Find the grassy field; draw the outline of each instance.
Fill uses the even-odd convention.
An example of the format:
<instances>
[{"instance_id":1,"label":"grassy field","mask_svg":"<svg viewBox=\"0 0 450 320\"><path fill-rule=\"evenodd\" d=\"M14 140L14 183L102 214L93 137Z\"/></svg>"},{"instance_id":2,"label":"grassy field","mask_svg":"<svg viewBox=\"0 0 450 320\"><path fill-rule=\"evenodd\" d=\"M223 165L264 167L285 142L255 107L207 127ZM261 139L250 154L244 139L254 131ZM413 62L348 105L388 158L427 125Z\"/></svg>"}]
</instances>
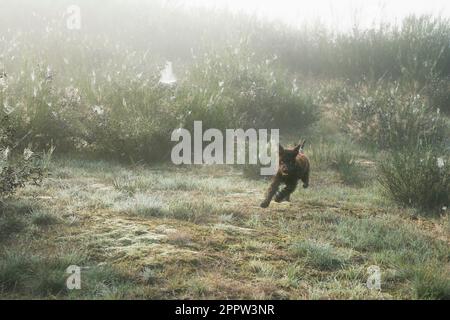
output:
<instances>
[{"instance_id":1,"label":"grassy field","mask_svg":"<svg viewBox=\"0 0 450 320\"><path fill-rule=\"evenodd\" d=\"M155 167L137 166L133 167L101 161L91 161L60 158L53 161L51 175L40 188L29 186L19 191L18 200L3 203L4 213L0 219L1 237L0 281L4 284L2 298L151 298L201 298L300 299L373 299L450 298L449 271L449 218L424 219L379 198L376 184L370 182L356 188L343 184L335 170L313 170L310 189L296 191L290 203L272 204L267 210L258 207L269 182L244 178L239 170L225 166ZM65 269L72 264L82 267L81 290L67 290ZM369 290L366 286L368 268L372 264L381 268L381 290ZM365 172L374 170L368 163Z\"/></svg>"},{"instance_id":2,"label":"grassy field","mask_svg":"<svg viewBox=\"0 0 450 320\"><path fill-rule=\"evenodd\" d=\"M193 9L167 5L168 1L108 1L108 5L90 0L51 1L15 0L14 4L0 1L0 156L0 298L87 299L169 299L174 298L305 299L450 299L450 46L450 20L444 17L410 15L397 24L375 23L369 30L355 25L351 31L332 31L319 24L294 27L225 10ZM173 166L171 133L182 128L192 132L194 121L202 121L203 129L279 129L284 147L307 138L306 152L312 164L310 188L296 190L289 203L272 203L266 210L259 207L270 182L258 176L258 166ZM81 290L68 290L66 269L72 265L81 267ZM80 7L81 29L68 28L68 10L73 3ZM381 272L381 289L370 290L366 284L375 265Z\"/></svg>"}]
</instances>

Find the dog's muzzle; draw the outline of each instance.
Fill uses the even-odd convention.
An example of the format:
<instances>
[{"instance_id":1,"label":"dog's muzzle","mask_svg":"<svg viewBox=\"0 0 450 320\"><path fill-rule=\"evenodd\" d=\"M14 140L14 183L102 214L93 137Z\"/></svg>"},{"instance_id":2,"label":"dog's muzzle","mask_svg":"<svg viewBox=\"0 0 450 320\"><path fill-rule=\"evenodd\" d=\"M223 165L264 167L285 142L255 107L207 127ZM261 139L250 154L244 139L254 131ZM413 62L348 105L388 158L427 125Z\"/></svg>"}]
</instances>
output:
<instances>
[{"instance_id":1,"label":"dog's muzzle","mask_svg":"<svg viewBox=\"0 0 450 320\"><path fill-rule=\"evenodd\" d=\"M291 167L285 165L281 165L280 167L280 171L282 176L289 176L291 174L292 170L292 168L289 168Z\"/></svg>"}]
</instances>

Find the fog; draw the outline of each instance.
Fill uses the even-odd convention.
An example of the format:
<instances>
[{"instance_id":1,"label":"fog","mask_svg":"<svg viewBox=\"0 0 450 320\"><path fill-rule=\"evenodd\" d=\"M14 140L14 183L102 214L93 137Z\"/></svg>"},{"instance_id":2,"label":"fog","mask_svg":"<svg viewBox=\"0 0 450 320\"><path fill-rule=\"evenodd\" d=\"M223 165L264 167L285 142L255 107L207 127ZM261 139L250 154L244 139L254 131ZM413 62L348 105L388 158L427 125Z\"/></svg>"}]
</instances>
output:
<instances>
[{"instance_id":1,"label":"fog","mask_svg":"<svg viewBox=\"0 0 450 320\"><path fill-rule=\"evenodd\" d=\"M36 24L36 22L29 14L46 16L48 21L64 15L60 10L71 5L80 5L87 19L93 18L102 21L102 16L107 16L118 25L125 23L127 19L138 22L135 18L142 16L158 20L158 18L153 16L161 7L177 12L181 9L189 12L198 19L204 19L205 15L200 13L205 10L226 11L239 14L243 14L268 21L275 21L296 27L300 27L306 24L315 24L319 23L330 29L342 31L348 31L356 25L361 28L369 28L377 24L383 23L396 24L409 15L438 15L444 17L450 17L450 6L448 0L389 0L314 0L247 0L243 1L235 0L119 0L106 1L96 0L91 1L81 0L68 1L64 0L55 2L47 0L34 1L24 0L15 1L9 0L0 1L3 24L9 23L18 24L22 26ZM126 16L129 11L134 11L135 16ZM176 23L176 14L172 18ZM111 9L121 7L118 11Z\"/></svg>"},{"instance_id":2,"label":"fog","mask_svg":"<svg viewBox=\"0 0 450 320\"><path fill-rule=\"evenodd\" d=\"M204 0L179 0L183 5L197 7L226 8L234 12L242 12L270 20L277 20L293 26L300 26L305 23L312 23L319 22L325 25L329 28L345 31L350 29L356 24L361 27L368 28L381 22L388 23L397 23L409 15L420 15L424 14L439 15L446 17L450 17L450 6L448 0L432 0L428 1L420 0L320 0L313 1L309 0L282 0L278 1L268 0L248 0L244 1L234 0L216 0L212 1ZM177 1L167 1L174 3Z\"/></svg>"}]
</instances>

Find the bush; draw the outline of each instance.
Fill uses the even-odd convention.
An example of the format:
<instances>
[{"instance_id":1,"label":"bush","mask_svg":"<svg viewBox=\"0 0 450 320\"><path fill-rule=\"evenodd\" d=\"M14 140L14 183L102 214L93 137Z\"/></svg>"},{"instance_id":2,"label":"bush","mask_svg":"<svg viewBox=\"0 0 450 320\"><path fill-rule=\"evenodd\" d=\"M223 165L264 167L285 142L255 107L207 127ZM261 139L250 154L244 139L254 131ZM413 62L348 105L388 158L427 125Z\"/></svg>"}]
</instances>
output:
<instances>
[{"instance_id":1,"label":"bush","mask_svg":"<svg viewBox=\"0 0 450 320\"><path fill-rule=\"evenodd\" d=\"M403 205L416 207L421 209L438 210L450 204L450 156L444 151L428 150L420 148L418 149L407 149L402 151L394 152L379 163L379 180L386 196Z\"/></svg>"},{"instance_id":2,"label":"bush","mask_svg":"<svg viewBox=\"0 0 450 320\"><path fill-rule=\"evenodd\" d=\"M434 108L438 109L446 114L450 114L450 77L442 78L437 77L433 77L429 82L425 88L425 92L429 99L430 105Z\"/></svg>"},{"instance_id":3,"label":"bush","mask_svg":"<svg viewBox=\"0 0 450 320\"><path fill-rule=\"evenodd\" d=\"M402 93L398 85L395 87L380 87L372 93L368 93L346 105L340 114L344 131L350 134L358 141L372 147L379 149L401 149L407 147L415 147L421 144L433 144L437 145L443 141L446 135L446 127L444 119L440 115L440 113L430 107L426 102L424 98L418 95L408 95Z\"/></svg>"},{"instance_id":4,"label":"bush","mask_svg":"<svg viewBox=\"0 0 450 320\"><path fill-rule=\"evenodd\" d=\"M195 119L201 119L208 115L213 127L222 128L226 125L242 128L269 128L296 129L308 126L318 118L318 107L312 102L312 97L299 90L293 77L288 73L277 68L273 59L264 60L253 57L245 46L237 46L233 51L229 50L219 53L210 53L203 62L198 64L190 71L189 82L194 85L188 87L189 92L195 92L198 87L202 88L201 92L208 92L207 96L195 104L191 104L190 122ZM224 123L222 119L229 119Z\"/></svg>"},{"instance_id":5,"label":"bush","mask_svg":"<svg viewBox=\"0 0 450 320\"><path fill-rule=\"evenodd\" d=\"M349 81L330 80L319 83L319 89L317 92L317 98L320 103L326 104L330 104L341 105L349 102L350 97L355 94L353 93L357 88L357 84L353 84Z\"/></svg>"},{"instance_id":6,"label":"bush","mask_svg":"<svg viewBox=\"0 0 450 320\"><path fill-rule=\"evenodd\" d=\"M170 85L159 83L160 73L156 67L142 75L136 76L135 70L140 59L125 61L127 68L113 73L108 65L101 65L93 71L93 75L82 68L75 71L81 78L69 81L63 77L49 77L44 70L25 66L25 73L30 73L34 77L8 77L8 85L0 94L0 98L12 105L10 117L19 137L24 137L20 144L21 148L31 143L38 148L48 148L53 141L59 152L86 151L133 162L143 160L147 162L166 160L173 145L170 139L173 130L180 127L191 130L196 119L202 121L204 130L211 128L278 128L285 130L307 127L318 118L318 110L311 97L300 90L287 72L278 70L271 61L253 57L243 45L219 52L213 50L187 67L180 63L176 65L177 83Z\"/></svg>"},{"instance_id":7,"label":"bush","mask_svg":"<svg viewBox=\"0 0 450 320\"><path fill-rule=\"evenodd\" d=\"M80 151L100 153L101 155L123 160L134 162L143 160L148 162L161 161L170 156L170 148L172 144L170 140L171 132L179 126L180 111L176 109L177 104L175 100L176 94L176 88L167 88L158 83L157 79L152 79L140 82L129 78L130 83L126 84L121 82L111 84L106 82L102 84L104 96L97 104L96 111L90 110L90 117L86 127L86 131L79 130L72 138L84 141L84 144L80 146Z\"/></svg>"},{"instance_id":8,"label":"bush","mask_svg":"<svg viewBox=\"0 0 450 320\"><path fill-rule=\"evenodd\" d=\"M38 185L40 184L43 178L45 168L43 159L48 160L49 158L49 154L42 158L40 155L36 154L29 149L25 149L23 153L18 155L14 153L14 148L18 145L14 143L13 134L14 130L11 125L7 116L4 116L0 121L2 125L0 128L0 198L6 196L13 194L17 188L23 187L28 182Z\"/></svg>"}]
</instances>

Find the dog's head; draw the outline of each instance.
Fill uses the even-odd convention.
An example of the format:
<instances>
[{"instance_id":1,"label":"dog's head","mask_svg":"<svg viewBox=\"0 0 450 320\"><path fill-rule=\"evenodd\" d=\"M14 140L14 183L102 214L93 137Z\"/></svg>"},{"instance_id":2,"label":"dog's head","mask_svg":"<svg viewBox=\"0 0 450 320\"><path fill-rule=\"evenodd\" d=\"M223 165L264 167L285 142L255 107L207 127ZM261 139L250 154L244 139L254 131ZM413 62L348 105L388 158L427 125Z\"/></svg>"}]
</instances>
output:
<instances>
[{"instance_id":1,"label":"dog's head","mask_svg":"<svg viewBox=\"0 0 450 320\"><path fill-rule=\"evenodd\" d=\"M296 170L296 159L297 155L301 152L303 152L303 148L305 143L305 139L303 141L291 149L284 148L283 146L279 145L279 169L280 173L284 176L288 176L289 175Z\"/></svg>"}]
</instances>

